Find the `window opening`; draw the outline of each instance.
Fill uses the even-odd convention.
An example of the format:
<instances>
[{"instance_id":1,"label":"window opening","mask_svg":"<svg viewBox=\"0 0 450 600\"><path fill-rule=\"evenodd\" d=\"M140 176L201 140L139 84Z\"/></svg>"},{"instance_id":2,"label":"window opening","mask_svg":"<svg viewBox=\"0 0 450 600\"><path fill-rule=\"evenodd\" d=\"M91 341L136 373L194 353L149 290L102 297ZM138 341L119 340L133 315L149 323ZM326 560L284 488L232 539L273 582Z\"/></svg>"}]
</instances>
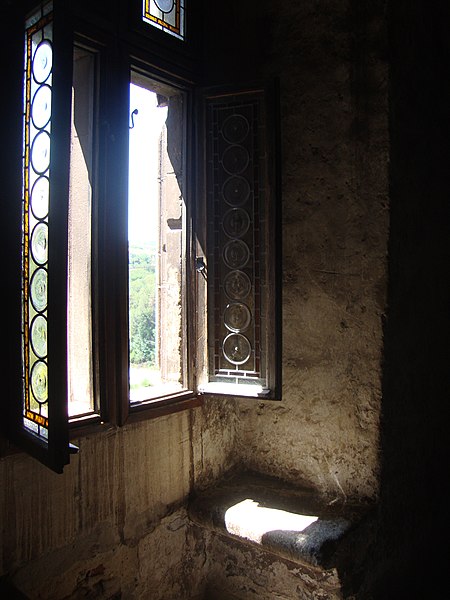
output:
<instances>
[{"instance_id":1,"label":"window opening","mask_svg":"<svg viewBox=\"0 0 450 600\"><path fill-rule=\"evenodd\" d=\"M143 12L142 17L145 22L179 39L183 40L185 36L184 33L184 0L144 0L143 5Z\"/></svg>"},{"instance_id":2,"label":"window opening","mask_svg":"<svg viewBox=\"0 0 450 600\"><path fill-rule=\"evenodd\" d=\"M69 197L68 234L68 412L70 417L89 413L94 410L92 342L91 248L92 244L92 191L94 183L94 133L95 129L94 97L96 54L84 48L74 46L71 129Z\"/></svg>"},{"instance_id":3,"label":"window opening","mask_svg":"<svg viewBox=\"0 0 450 600\"><path fill-rule=\"evenodd\" d=\"M186 347L185 288L185 211L183 193L184 154L183 149L183 95L176 89L160 84L133 72L130 87L130 113L129 156L128 241L129 247L129 389L131 404L186 390Z\"/></svg>"},{"instance_id":4,"label":"window opening","mask_svg":"<svg viewBox=\"0 0 450 600\"><path fill-rule=\"evenodd\" d=\"M69 421L126 423L128 416L151 406L169 412L179 399L176 411L190 405L196 391L276 398L279 393L279 354L277 280L277 209L274 201L273 135L265 88L237 91L215 89L194 95L193 83L155 67L153 74L135 58L129 72L117 69L115 50L74 30L64 4L45 2L25 21L22 179L21 226L15 234L22 251L20 303L22 371L18 375L22 396L10 409L10 436L58 473L69 460ZM164 20L174 11L176 25L183 35L183 3L156 1L143 6L158 5ZM200 177L186 189L186 146L205 162L194 169ZM192 123L194 96L204 111L200 128ZM192 189L200 200L192 206ZM98 102L108 92L111 101Z\"/></svg>"}]
</instances>

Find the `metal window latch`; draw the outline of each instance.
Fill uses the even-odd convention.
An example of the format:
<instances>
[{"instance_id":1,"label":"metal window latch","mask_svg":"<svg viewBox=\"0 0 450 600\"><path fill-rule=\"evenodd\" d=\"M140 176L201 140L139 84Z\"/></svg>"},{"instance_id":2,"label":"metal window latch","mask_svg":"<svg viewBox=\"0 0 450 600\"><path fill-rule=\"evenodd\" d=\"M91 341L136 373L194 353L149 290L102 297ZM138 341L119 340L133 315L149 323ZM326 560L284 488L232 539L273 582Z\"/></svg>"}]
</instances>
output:
<instances>
[{"instance_id":1,"label":"metal window latch","mask_svg":"<svg viewBox=\"0 0 450 600\"><path fill-rule=\"evenodd\" d=\"M204 258L205 257L196 257L195 261L195 265L196 271L202 275L205 280L207 279L207 273L206 264Z\"/></svg>"}]
</instances>

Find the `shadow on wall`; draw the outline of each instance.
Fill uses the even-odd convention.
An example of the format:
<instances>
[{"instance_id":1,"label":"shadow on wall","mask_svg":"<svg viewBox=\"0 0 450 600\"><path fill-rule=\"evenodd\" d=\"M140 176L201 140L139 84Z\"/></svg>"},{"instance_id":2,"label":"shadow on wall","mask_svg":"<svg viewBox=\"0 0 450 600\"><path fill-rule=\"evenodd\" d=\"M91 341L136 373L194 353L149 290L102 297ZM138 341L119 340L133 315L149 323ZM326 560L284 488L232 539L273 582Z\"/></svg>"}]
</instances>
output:
<instances>
[{"instance_id":1,"label":"shadow on wall","mask_svg":"<svg viewBox=\"0 0 450 600\"><path fill-rule=\"evenodd\" d=\"M364 587L359 598L402 599L445 597L449 587L443 575L447 568L439 539L445 540L448 533L448 503L442 490L448 477L449 440L447 415L450 395L450 291L449 278L450 252L450 168L450 132L448 114L450 91L450 44L446 25L450 20L450 10L447 4L432 5L420 0L404 0L390 3L389 13L391 66L390 81L390 131L391 141L390 174L391 218L389 256L388 316L384 331L385 337L382 418L382 471L379 528L375 551L366 573Z\"/></svg>"}]
</instances>

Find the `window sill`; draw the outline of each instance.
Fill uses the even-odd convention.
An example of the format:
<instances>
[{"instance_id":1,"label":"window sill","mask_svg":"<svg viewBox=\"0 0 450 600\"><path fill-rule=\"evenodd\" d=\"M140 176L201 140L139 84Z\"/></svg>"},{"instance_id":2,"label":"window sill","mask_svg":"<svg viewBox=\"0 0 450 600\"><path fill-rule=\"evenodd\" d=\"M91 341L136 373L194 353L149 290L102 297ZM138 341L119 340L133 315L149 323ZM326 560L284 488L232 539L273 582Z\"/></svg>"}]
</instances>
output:
<instances>
[{"instance_id":1,"label":"window sill","mask_svg":"<svg viewBox=\"0 0 450 600\"><path fill-rule=\"evenodd\" d=\"M231 397L239 397L267 399L271 399L273 396L273 391L260 385L248 384L249 385L218 382L209 382L198 387L201 394L219 395L223 395Z\"/></svg>"},{"instance_id":2,"label":"window sill","mask_svg":"<svg viewBox=\"0 0 450 600\"><path fill-rule=\"evenodd\" d=\"M177 395L161 399L151 400L146 402L136 403L130 407L130 411L125 424L135 423L168 415L196 407L202 405L202 397L199 395L193 395L191 391L189 394ZM98 414L92 414L69 420L70 428L70 440L86 435L94 434L109 429L116 428L109 422L103 422Z\"/></svg>"},{"instance_id":3,"label":"window sill","mask_svg":"<svg viewBox=\"0 0 450 600\"><path fill-rule=\"evenodd\" d=\"M191 391L188 395L184 394L161 399L152 400L145 402L135 404L130 407L130 411L127 423L132 423L167 415L196 407L202 405L202 399L200 395L193 395Z\"/></svg>"},{"instance_id":4,"label":"window sill","mask_svg":"<svg viewBox=\"0 0 450 600\"><path fill-rule=\"evenodd\" d=\"M332 569L338 566L340 550L366 512L366 507L338 503L329 505L312 490L305 488L297 488L291 484L274 477L251 472L243 472L226 477L213 487L198 493L191 498L189 506L190 519L196 524L241 542L300 564L305 564L314 569Z\"/></svg>"}]
</instances>

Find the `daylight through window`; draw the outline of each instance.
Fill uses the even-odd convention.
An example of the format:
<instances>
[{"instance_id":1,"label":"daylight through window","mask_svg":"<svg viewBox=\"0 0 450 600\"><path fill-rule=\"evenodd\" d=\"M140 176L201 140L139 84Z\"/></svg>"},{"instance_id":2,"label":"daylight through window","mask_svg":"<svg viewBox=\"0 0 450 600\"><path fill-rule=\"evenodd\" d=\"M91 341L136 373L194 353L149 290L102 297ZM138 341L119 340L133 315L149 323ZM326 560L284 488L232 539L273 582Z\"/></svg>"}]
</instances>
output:
<instances>
[{"instance_id":1,"label":"daylight through window","mask_svg":"<svg viewBox=\"0 0 450 600\"><path fill-rule=\"evenodd\" d=\"M185 359L186 355L185 310L183 290L185 250L183 180L184 174L183 129L183 96L175 89L161 85L133 72L130 89L129 184L128 217L129 264L129 355L130 401L137 402L179 392L186 388Z\"/></svg>"}]
</instances>

